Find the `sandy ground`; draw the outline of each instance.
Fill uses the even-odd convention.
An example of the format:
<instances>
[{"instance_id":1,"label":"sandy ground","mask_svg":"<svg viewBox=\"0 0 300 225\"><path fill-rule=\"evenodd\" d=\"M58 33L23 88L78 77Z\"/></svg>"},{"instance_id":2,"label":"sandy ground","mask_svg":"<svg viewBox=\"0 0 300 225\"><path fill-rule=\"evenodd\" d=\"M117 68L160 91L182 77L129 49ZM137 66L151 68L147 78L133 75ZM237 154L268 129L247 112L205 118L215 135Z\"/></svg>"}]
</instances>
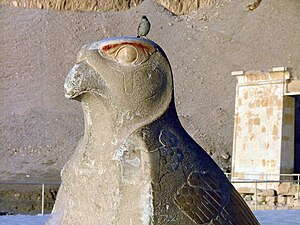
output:
<instances>
[{"instance_id":1,"label":"sandy ground","mask_svg":"<svg viewBox=\"0 0 300 225\"><path fill-rule=\"evenodd\" d=\"M273 67L282 66L292 67L294 76L300 76L300 47L299 43L300 31L300 1L296 0L283 1L277 0L263 0L259 7L250 13L245 10L250 0L224 0L215 5L184 16L176 16L152 1L147 0L138 6L127 11L103 13L95 12L64 12L16 8L5 6L0 7L0 124L0 180L58 180L60 170L72 153L83 131L83 115L79 102L64 99L63 88L64 79L75 61L76 54L83 44L109 37L127 35L135 36L141 15L146 14L153 25L148 37L159 44L166 52L173 68L175 87L176 104L180 118L185 128L195 139L218 163L223 169L229 169L232 144L235 86L236 81L230 72L238 70L266 70Z\"/></svg>"}]
</instances>

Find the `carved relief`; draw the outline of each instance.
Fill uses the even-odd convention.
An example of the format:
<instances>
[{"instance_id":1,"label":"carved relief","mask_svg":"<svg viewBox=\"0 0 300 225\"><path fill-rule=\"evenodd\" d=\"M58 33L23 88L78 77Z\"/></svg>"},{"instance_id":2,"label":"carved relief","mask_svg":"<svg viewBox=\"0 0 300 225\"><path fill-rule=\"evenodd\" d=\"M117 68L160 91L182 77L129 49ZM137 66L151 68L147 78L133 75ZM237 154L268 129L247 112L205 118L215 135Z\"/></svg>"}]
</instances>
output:
<instances>
[{"instance_id":1,"label":"carved relief","mask_svg":"<svg viewBox=\"0 0 300 225\"><path fill-rule=\"evenodd\" d=\"M208 223L214 220L218 220L218 216L219 217L224 206L223 198L224 198L222 191L220 189L216 176L212 173L193 171L188 175L187 183L182 186L177 192L175 196L175 202L181 210L188 215L192 220L198 224Z\"/></svg>"},{"instance_id":2,"label":"carved relief","mask_svg":"<svg viewBox=\"0 0 300 225\"><path fill-rule=\"evenodd\" d=\"M161 130L159 137L159 141L162 145L163 146L159 148L160 158L160 181L167 173L171 173L175 171L179 168L180 164L183 160L184 159L184 155L182 151L178 146L178 142L179 142L176 136L169 131L165 130Z\"/></svg>"}]
</instances>

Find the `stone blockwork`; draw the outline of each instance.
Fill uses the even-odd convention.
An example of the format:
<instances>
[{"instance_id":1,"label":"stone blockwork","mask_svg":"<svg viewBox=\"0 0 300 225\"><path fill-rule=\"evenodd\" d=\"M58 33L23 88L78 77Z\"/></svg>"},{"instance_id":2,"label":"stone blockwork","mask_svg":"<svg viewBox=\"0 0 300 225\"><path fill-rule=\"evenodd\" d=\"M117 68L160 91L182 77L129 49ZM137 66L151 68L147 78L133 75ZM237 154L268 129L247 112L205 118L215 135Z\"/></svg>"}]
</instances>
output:
<instances>
[{"instance_id":1,"label":"stone blockwork","mask_svg":"<svg viewBox=\"0 0 300 225\"><path fill-rule=\"evenodd\" d=\"M104 12L113 11L127 10L140 4L144 0L125 0L121 1L117 0L90 0L86 1L74 0L12 0L0 0L0 3L12 6L19 7L33 8L44 9L65 10L92 11L100 11ZM190 0L186 1L174 0L156 0L156 1L175 14L180 15L187 14L200 8L206 6L210 5L216 2L216 0Z\"/></svg>"},{"instance_id":2,"label":"stone blockwork","mask_svg":"<svg viewBox=\"0 0 300 225\"><path fill-rule=\"evenodd\" d=\"M254 210L255 209L260 210L283 209L300 209L299 188L299 184L285 182L278 185L278 188L274 189L268 189L269 183L266 187L266 183L264 189L258 189L246 187L241 187L237 189L238 191L247 203L250 208Z\"/></svg>"},{"instance_id":3,"label":"stone blockwork","mask_svg":"<svg viewBox=\"0 0 300 225\"><path fill-rule=\"evenodd\" d=\"M278 68L274 68L268 72L254 71L245 72L240 71L231 73L239 79L236 90L235 123L234 128L233 154L232 167L233 179L254 179L265 180L263 179L280 180L279 174L294 172L294 143L295 99L289 95L294 93L289 91L289 84L296 82L289 71L283 66Z\"/></svg>"}]
</instances>

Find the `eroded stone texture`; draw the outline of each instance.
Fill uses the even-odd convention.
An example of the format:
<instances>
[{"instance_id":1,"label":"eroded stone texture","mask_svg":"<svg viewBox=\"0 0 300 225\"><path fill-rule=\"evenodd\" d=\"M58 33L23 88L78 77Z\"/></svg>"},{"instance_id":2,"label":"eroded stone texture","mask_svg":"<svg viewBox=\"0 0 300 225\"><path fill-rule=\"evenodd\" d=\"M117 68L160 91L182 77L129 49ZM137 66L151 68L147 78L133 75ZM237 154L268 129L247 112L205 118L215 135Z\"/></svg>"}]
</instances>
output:
<instances>
[{"instance_id":1,"label":"eroded stone texture","mask_svg":"<svg viewBox=\"0 0 300 225\"><path fill-rule=\"evenodd\" d=\"M77 0L0 0L0 3L9 5L17 7L36 8L41 9L64 10L69 10L92 11L114 11L127 10L132 7L136 6L143 0L128 0L124 1L116 0L87 0L83 1Z\"/></svg>"},{"instance_id":2,"label":"eroded stone texture","mask_svg":"<svg viewBox=\"0 0 300 225\"><path fill-rule=\"evenodd\" d=\"M19 7L34 8L43 9L66 10L92 11L100 11L102 12L127 10L140 4L143 0L88 0L83 1L77 0L12 0L0 0L0 3L12 6ZM162 5L169 10L175 14L180 15L187 14L200 8L206 6L211 5L217 1L215 0L187 0L183 1L179 0L156 0L156 2Z\"/></svg>"},{"instance_id":3,"label":"eroded stone texture","mask_svg":"<svg viewBox=\"0 0 300 225\"><path fill-rule=\"evenodd\" d=\"M62 182L51 218L47 224L121 224L212 224L258 224L256 219L240 196L227 179L219 168L201 147L195 143L182 127L177 116L174 103L172 73L169 63L162 49L155 43L146 39L130 37L120 37L112 39L107 39L84 46L78 54L77 62L68 75L65 82L65 94L67 98L79 100L83 107L85 122L85 133L72 157L62 170Z\"/></svg>"}]
</instances>

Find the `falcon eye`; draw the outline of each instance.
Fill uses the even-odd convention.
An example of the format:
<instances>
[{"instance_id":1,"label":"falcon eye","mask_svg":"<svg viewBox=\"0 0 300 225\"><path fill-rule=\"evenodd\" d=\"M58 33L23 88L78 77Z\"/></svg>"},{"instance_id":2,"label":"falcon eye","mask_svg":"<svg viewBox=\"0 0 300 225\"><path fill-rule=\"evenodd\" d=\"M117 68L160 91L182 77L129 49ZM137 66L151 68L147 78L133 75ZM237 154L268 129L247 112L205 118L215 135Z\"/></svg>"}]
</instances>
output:
<instances>
[{"instance_id":1,"label":"falcon eye","mask_svg":"<svg viewBox=\"0 0 300 225\"><path fill-rule=\"evenodd\" d=\"M149 44L143 42L137 41L133 41L131 42L128 41L124 42L110 44L107 44L103 46L100 46L99 51L104 57L117 62L123 65L139 65L148 60L151 54L155 52L155 48Z\"/></svg>"},{"instance_id":2,"label":"falcon eye","mask_svg":"<svg viewBox=\"0 0 300 225\"><path fill-rule=\"evenodd\" d=\"M121 46L117 51L114 58L119 62L123 64L124 63L132 63L136 60L138 59L138 53L136 49L134 47L130 46Z\"/></svg>"}]
</instances>

